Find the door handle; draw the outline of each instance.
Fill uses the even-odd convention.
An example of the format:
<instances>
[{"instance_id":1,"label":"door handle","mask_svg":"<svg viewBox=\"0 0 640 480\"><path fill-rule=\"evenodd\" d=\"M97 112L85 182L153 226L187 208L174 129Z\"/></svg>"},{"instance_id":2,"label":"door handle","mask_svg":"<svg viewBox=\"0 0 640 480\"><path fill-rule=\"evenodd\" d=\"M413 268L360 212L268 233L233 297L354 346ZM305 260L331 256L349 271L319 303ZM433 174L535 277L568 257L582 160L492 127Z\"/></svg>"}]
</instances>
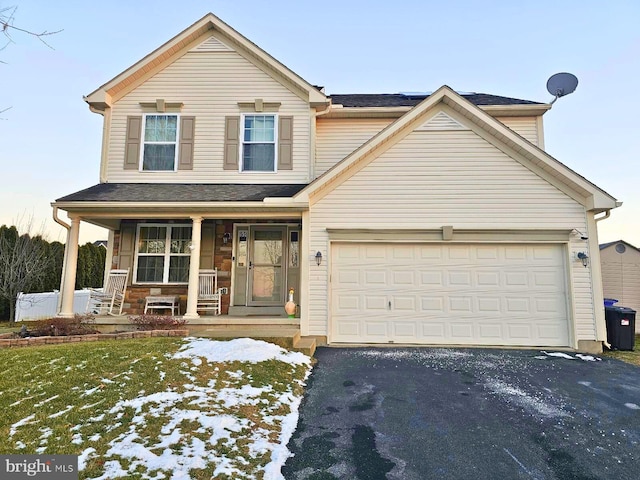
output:
<instances>
[{"instance_id":1,"label":"door handle","mask_svg":"<svg viewBox=\"0 0 640 480\"><path fill-rule=\"evenodd\" d=\"M389 301L388 304L388 309L391 310L391 301Z\"/></svg>"},{"instance_id":2,"label":"door handle","mask_svg":"<svg viewBox=\"0 0 640 480\"><path fill-rule=\"evenodd\" d=\"M249 264L248 268L251 269L252 269L253 264L250 260L249 263Z\"/></svg>"}]
</instances>

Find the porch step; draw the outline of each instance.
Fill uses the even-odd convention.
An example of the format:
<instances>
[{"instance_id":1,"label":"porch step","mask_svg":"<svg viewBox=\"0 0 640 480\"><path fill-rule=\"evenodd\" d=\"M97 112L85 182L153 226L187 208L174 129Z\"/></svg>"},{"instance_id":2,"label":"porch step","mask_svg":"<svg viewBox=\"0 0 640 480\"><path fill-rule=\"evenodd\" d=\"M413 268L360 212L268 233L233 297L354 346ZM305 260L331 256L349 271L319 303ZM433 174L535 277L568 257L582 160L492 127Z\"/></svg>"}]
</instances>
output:
<instances>
[{"instance_id":1,"label":"porch step","mask_svg":"<svg viewBox=\"0 0 640 480\"><path fill-rule=\"evenodd\" d=\"M226 340L236 338L251 338L264 341L275 344L287 349L293 349L295 344L300 340L300 332L299 328L289 325L193 325L187 324L190 336L222 340Z\"/></svg>"},{"instance_id":2,"label":"porch step","mask_svg":"<svg viewBox=\"0 0 640 480\"><path fill-rule=\"evenodd\" d=\"M299 339L295 342L293 346L293 350L296 351L301 352L311 357L314 355L316 348L316 339L313 337L299 337Z\"/></svg>"},{"instance_id":3,"label":"porch step","mask_svg":"<svg viewBox=\"0 0 640 480\"><path fill-rule=\"evenodd\" d=\"M229 316L258 317L268 316L269 317L287 317L286 313L283 306L259 307L235 306L230 306L228 312Z\"/></svg>"}]
</instances>

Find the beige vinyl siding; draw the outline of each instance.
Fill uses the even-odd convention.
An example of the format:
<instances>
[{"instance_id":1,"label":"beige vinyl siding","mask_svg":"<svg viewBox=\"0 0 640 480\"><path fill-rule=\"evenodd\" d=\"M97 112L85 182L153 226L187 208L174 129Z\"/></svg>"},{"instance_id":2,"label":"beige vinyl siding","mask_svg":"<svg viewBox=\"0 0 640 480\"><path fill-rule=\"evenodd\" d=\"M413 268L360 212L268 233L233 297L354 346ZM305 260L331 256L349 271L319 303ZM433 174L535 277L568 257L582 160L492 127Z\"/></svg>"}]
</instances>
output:
<instances>
[{"instance_id":1,"label":"beige vinyl siding","mask_svg":"<svg viewBox=\"0 0 640 480\"><path fill-rule=\"evenodd\" d=\"M310 109L306 102L235 52L213 51L200 51L188 53L116 102L112 112L107 174L107 182L142 182L257 183L304 183L309 180L310 136ZM242 114L237 102L253 102L257 97L267 102L279 102L278 115L293 117L293 169L274 173L240 173L230 170L223 170L223 158L225 117ZM174 172L141 172L137 170L124 170L125 133L127 116L142 115L141 102L155 102L159 97L168 102L180 102L184 104L180 115L196 117L193 169Z\"/></svg>"},{"instance_id":2,"label":"beige vinyl siding","mask_svg":"<svg viewBox=\"0 0 640 480\"><path fill-rule=\"evenodd\" d=\"M640 333L640 252L626 245L626 251L621 254L615 251L615 244L614 244L600 251L604 297L617 299L619 301L615 305L631 308L637 311L636 320L636 331Z\"/></svg>"},{"instance_id":3,"label":"beige vinyl siding","mask_svg":"<svg viewBox=\"0 0 640 480\"><path fill-rule=\"evenodd\" d=\"M330 246L326 228L359 229L389 229L398 231L397 241L402 241L402 229L440 229L445 225L452 225L454 229L578 229L586 232L586 213L581 205L469 130L413 132L310 207L310 252L320 250L327 259ZM577 340L595 338L592 295L589 271L575 260L575 253L586 249L586 243L576 238L565 250L570 268L568 276L576 301L568 306L569 315L575 311ZM319 267L313 265L310 280L310 335L326 335L328 315L326 297L329 266L325 262Z\"/></svg>"},{"instance_id":4,"label":"beige vinyl siding","mask_svg":"<svg viewBox=\"0 0 640 480\"><path fill-rule=\"evenodd\" d=\"M324 119L320 117L316 122L316 158L314 176L318 177L391 123L394 119L377 118L367 119Z\"/></svg>"},{"instance_id":5,"label":"beige vinyl siding","mask_svg":"<svg viewBox=\"0 0 640 480\"><path fill-rule=\"evenodd\" d=\"M497 117L495 118L536 146L540 146L540 137L538 133L538 124L537 117L531 116L533 117Z\"/></svg>"}]
</instances>

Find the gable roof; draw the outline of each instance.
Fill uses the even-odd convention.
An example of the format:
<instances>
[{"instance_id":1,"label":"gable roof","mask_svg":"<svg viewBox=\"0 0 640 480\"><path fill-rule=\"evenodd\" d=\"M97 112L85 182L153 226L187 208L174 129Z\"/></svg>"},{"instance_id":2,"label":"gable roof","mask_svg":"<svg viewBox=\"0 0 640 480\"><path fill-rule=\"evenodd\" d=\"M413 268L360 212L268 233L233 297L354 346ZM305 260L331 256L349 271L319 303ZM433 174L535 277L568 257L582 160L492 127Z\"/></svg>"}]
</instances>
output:
<instances>
[{"instance_id":1,"label":"gable roof","mask_svg":"<svg viewBox=\"0 0 640 480\"><path fill-rule=\"evenodd\" d=\"M136 63L83 98L94 109L101 111L112 104L115 99L119 98L137 86L150 75L161 70L181 56L198 42L202 41L204 36L214 33L222 38L224 42L234 47L241 55L271 76L281 82L313 106L323 106L328 104L328 99L322 92L242 35L211 13L209 13Z\"/></svg>"},{"instance_id":2,"label":"gable roof","mask_svg":"<svg viewBox=\"0 0 640 480\"><path fill-rule=\"evenodd\" d=\"M602 244L599 245L599 250L602 250L619 243L622 243L631 248L639 252L640 252L640 249L629 243L623 240L619 240L615 241Z\"/></svg>"},{"instance_id":3,"label":"gable roof","mask_svg":"<svg viewBox=\"0 0 640 480\"><path fill-rule=\"evenodd\" d=\"M584 206L588 210L598 213L620 206L616 199L513 131L445 85L440 88L326 172L293 197L300 201L320 199L386 150L406 136L425 119L433 108L440 104L445 105L477 128L476 132L512 157Z\"/></svg>"}]
</instances>

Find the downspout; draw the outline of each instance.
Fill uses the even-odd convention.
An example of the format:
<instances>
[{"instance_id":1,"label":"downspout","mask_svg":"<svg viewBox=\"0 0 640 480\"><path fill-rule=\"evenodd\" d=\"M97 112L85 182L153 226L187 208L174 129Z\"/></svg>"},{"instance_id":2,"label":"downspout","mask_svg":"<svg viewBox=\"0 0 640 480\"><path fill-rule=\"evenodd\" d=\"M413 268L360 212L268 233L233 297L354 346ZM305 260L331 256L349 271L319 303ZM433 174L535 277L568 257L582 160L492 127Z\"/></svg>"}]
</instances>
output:
<instances>
[{"instance_id":1,"label":"downspout","mask_svg":"<svg viewBox=\"0 0 640 480\"><path fill-rule=\"evenodd\" d=\"M64 273L67 265L68 248L67 248L69 241L69 237L71 226L62 220L58 216L58 207L53 206L53 217L54 221L63 227L67 230L67 240L65 246L62 269L57 305L57 313L59 313L61 309L62 296L62 292L64 288L64 281L65 277Z\"/></svg>"},{"instance_id":2,"label":"downspout","mask_svg":"<svg viewBox=\"0 0 640 480\"><path fill-rule=\"evenodd\" d=\"M612 210L606 210L605 215L601 217L597 218L594 217L595 222L597 223L602 220L604 220L610 217L611 211Z\"/></svg>"},{"instance_id":3,"label":"downspout","mask_svg":"<svg viewBox=\"0 0 640 480\"><path fill-rule=\"evenodd\" d=\"M591 256L591 266L592 274L597 273L597 277L599 280L598 289L603 295L602 274L599 252L599 241L597 238L597 223L610 217L611 211L610 209L605 211L603 216L596 218L593 215L593 222L596 239L595 244L590 252ZM607 349L611 349L611 345L607 341L606 323L603 322L598 333L598 337L600 337L603 344ZM594 276L592 276L592 282L594 282ZM595 256L596 263L593 261ZM604 315L603 311L602 315Z\"/></svg>"}]
</instances>

